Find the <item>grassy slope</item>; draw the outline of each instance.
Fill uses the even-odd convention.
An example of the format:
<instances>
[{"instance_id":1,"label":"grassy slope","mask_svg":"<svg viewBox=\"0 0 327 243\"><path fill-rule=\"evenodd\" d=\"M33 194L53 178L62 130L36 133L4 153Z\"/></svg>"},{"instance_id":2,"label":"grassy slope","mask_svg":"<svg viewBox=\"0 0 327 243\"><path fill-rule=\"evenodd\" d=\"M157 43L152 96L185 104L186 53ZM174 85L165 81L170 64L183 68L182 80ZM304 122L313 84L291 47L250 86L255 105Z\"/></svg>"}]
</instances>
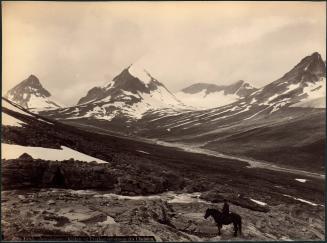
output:
<instances>
[{"instance_id":1,"label":"grassy slope","mask_svg":"<svg viewBox=\"0 0 327 243\"><path fill-rule=\"evenodd\" d=\"M284 119L285 114L277 114L264 124L260 126L254 124L253 128L246 126L236 132L228 133L221 136L217 134L218 139L208 143L203 147L222 152L237 155L242 155L279 164L285 166L323 173L324 172L325 144L325 113L321 110L316 110L308 109L307 113L303 112L301 117L294 111L290 110L287 114L294 117L290 120Z\"/></svg>"}]
</instances>

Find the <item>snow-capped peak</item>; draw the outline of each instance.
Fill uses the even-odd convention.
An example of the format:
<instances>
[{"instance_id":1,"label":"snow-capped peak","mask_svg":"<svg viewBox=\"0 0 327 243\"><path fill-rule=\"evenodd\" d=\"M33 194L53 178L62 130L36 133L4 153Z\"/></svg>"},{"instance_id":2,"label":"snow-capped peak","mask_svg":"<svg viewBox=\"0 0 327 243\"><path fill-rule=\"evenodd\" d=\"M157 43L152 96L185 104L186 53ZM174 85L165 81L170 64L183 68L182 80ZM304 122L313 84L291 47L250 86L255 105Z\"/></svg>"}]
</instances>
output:
<instances>
[{"instance_id":1,"label":"snow-capped peak","mask_svg":"<svg viewBox=\"0 0 327 243\"><path fill-rule=\"evenodd\" d=\"M186 109L185 105L179 100L161 83L153 77L152 77L150 73L136 65L131 65L126 68L103 87L95 87L90 90L85 97L81 98L78 103L78 117L93 117L99 119L111 119L122 114L126 116L138 119L142 117L144 113L150 110L170 108L173 109Z\"/></svg>"},{"instance_id":2,"label":"snow-capped peak","mask_svg":"<svg viewBox=\"0 0 327 243\"><path fill-rule=\"evenodd\" d=\"M148 84L151 82L153 78L151 76L146 70L134 64L133 64L129 66L128 71L133 77L137 78L145 84L147 85Z\"/></svg>"},{"instance_id":3,"label":"snow-capped peak","mask_svg":"<svg viewBox=\"0 0 327 243\"><path fill-rule=\"evenodd\" d=\"M40 110L45 109L55 109L61 107L57 103L51 100L51 95L41 84L38 78L34 75L30 75L27 79L24 80L6 93L5 97L9 100L25 108L32 109Z\"/></svg>"}]
</instances>

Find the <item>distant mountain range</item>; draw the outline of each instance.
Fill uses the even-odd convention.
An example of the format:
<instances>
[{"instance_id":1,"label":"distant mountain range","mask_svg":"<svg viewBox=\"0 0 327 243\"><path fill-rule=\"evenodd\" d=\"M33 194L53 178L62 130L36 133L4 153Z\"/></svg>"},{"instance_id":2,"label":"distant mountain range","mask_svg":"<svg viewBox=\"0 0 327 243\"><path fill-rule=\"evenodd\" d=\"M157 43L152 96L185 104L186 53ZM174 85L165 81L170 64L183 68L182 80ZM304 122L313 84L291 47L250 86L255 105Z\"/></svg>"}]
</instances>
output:
<instances>
[{"instance_id":1,"label":"distant mountain range","mask_svg":"<svg viewBox=\"0 0 327 243\"><path fill-rule=\"evenodd\" d=\"M288 72L276 81L258 89L243 81L239 81L231 85L219 86L214 84L198 83L190 86L175 94L171 93L166 87L148 72L134 65L127 67L111 81L101 87L94 87L73 106L69 107L60 107L52 100L49 92L45 90L35 76L31 76L8 92L6 98L45 117L53 119L89 130L101 132L116 132L130 136L136 136L179 144L189 145L215 151L281 163L293 163L309 169L311 165L318 168L324 156L325 130L326 66L319 53L314 53L303 59ZM289 157L293 153L293 158L290 162Z\"/></svg>"},{"instance_id":2,"label":"distant mountain range","mask_svg":"<svg viewBox=\"0 0 327 243\"><path fill-rule=\"evenodd\" d=\"M229 126L235 122L244 122L250 120L252 121L270 116L277 112L283 112L283 110L288 110L293 107L321 108L325 108L326 86L326 69L325 64L318 53L314 53L304 58L293 68L279 79L239 99L235 102L227 105L202 111L184 112L174 112L174 115L167 117L165 113L151 112L146 113L143 119L143 123L147 120L161 124L151 124L150 126L163 130L164 129L174 130L179 129L182 134L191 132L188 129L203 129L208 126L208 131L220 126Z\"/></svg>"},{"instance_id":3,"label":"distant mountain range","mask_svg":"<svg viewBox=\"0 0 327 243\"><path fill-rule=\"evenodd\" d=\"M203 109L212 108L229 104L234 102L249 95L257 90L248 83L242 80L241 80L229 85L220 85L205 83L197 83L190 86L186 88L175 94L181 101L188 105L192 107Z\"/></svg>"},{"instance_id":4,"label":"distant mountain range","mask_svg":"<svg viewBox=\"0 0 327 243\"><path fill-rule=\"evenodd\" d=\"M86 95L79 100L76 106L68 107L62 107L52 100L51 95L41 84L37 77L32 75L10 90L5 97L14 102L26 108L39 112L47 112L47 114L60 119L97 119L109 121L117 117L124 117L128 119L141 119L154 112L162 110L181 114L192 110L196 113L196 108L203 109L213 108L219 110L210 110L213 119L218 120L239 114L249 114L243 119L250 119L258 114L273 113L282 108L290 106L297 107L325 107L325 64L318 52L304 58L304 59L281 78L259 89L253 87L242 80L230 85L220 86L214 84L202 83L194 84L175 94L171 93L167 88L147 71L131 65L125 69L111 81L102 87L95 87L88 91Z\"/></svg>"},{"instance_id":5,"label":"distant mountain range","mask_svg":"<svg viewBox=\"0 0 327 243\"><path fill-rule=\"evenodd\" d=\"M325 64L319 53L315 53L306 57L296 66L281 78L259 89L242 80L236 82L230 85L220 85L204 83L197 83L185 88L174 94L148 72L134 65L129 66L112 80L102 87L95 87L89 90L85 96L81 98L75 106L69 107L61 107L56 101L52 100L51 94L43 87L37 77L32 75L10 90L5 97L14 102L24 107L38 111L55 109L54 113L58 114L60 118L70 119L87 118L110 120L117 116L125 116L140 120L147 112L164 109L179 111L223 107L232 103L236 105L241 103L256 106L264 106L268 105L267 110L271 108L273 112L287 105L307 107L324 107L325 88Z\"/></svg>"}]
</instances>

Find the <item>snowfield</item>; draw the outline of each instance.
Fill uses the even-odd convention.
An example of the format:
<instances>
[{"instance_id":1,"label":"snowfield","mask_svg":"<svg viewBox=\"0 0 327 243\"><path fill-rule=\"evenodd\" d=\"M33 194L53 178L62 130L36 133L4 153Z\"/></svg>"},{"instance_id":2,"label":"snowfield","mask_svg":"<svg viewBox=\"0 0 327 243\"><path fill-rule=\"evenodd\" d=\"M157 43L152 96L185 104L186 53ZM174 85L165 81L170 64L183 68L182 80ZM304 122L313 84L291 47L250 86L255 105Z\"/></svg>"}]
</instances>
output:
<instances>
[{"instance_id":1,"label":"snowfield","mask_svg":"<svg viewBox=\"0 0 327 243\"><path fill-rule=\"evenodd\" d=\"M36 96L32 94L30 96L29 102L28 100L27 107L30 109L55 109L60 107L59 105L55 105L55 103L53 102L48 98L40 96Z\"/></svg>"},{"instance_id":2,"label":"snowfield","mask_svg":"<svg viewBox=\"0 0 327 243\"><path fill-rule=\"evenodd\" d=\"M318 82L314 83L310 83L308 86L303 89L303 93L306 94L306 98L302 99L299 103L297 103L291 106L296 107L301 107L322 108L326 108L326 78L321 78Z\"/></svg>"},{"instance_id":3,"label":"snowfield","mask_svg":"<svg viewBox=\"0 0 327 243\"><path fill-rule=\"evenodd\" d=\"M60 147L63 149L57 149L38 147L23 146L19 145L2 143L1 146L2 151L1 156L2 159L15 159L24 153L28 153L30 155L35 159L51 160L55 161L56 160L60 161L63 160L68 160L72 158L75 160L78 160L88 162L106 163L108 162L93 157L79 152L64 146Z\"/></svg>"},{"instance_id":4,"label":"snowfield","mask_svg":"<svg viewBox=\"0 0 327 243\"><path fill-rule=\"evenodd\" d=\"M233 94L224 94L224 91L215 92L207 94L206 95L206 90L202 90L202 91L198 93L192 94L182 92L178 92L174 95L185 104L196 109L206 109L218 107L226 105L234 102L238 100L240 96Z\"/></svg>"}]
</instances>

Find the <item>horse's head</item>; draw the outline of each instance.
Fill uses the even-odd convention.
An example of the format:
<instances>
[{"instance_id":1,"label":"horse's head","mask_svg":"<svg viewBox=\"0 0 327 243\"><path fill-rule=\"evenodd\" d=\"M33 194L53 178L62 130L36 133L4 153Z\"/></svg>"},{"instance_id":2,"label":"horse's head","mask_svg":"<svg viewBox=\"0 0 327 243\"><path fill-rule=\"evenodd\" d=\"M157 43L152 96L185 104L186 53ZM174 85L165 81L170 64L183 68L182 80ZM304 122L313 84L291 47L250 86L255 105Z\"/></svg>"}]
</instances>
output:
<instances>
[{"instance_id":1,"label":"horse's head","mask_svg":"<svg viewBox=\"0 0 327 243\"><path fill-rule=\"evenodd\" d=\"M204 217L206 219L210 216L212 215L213 211L213 209L207 209L205 214Z\"/></svg>"}]
</instances>

